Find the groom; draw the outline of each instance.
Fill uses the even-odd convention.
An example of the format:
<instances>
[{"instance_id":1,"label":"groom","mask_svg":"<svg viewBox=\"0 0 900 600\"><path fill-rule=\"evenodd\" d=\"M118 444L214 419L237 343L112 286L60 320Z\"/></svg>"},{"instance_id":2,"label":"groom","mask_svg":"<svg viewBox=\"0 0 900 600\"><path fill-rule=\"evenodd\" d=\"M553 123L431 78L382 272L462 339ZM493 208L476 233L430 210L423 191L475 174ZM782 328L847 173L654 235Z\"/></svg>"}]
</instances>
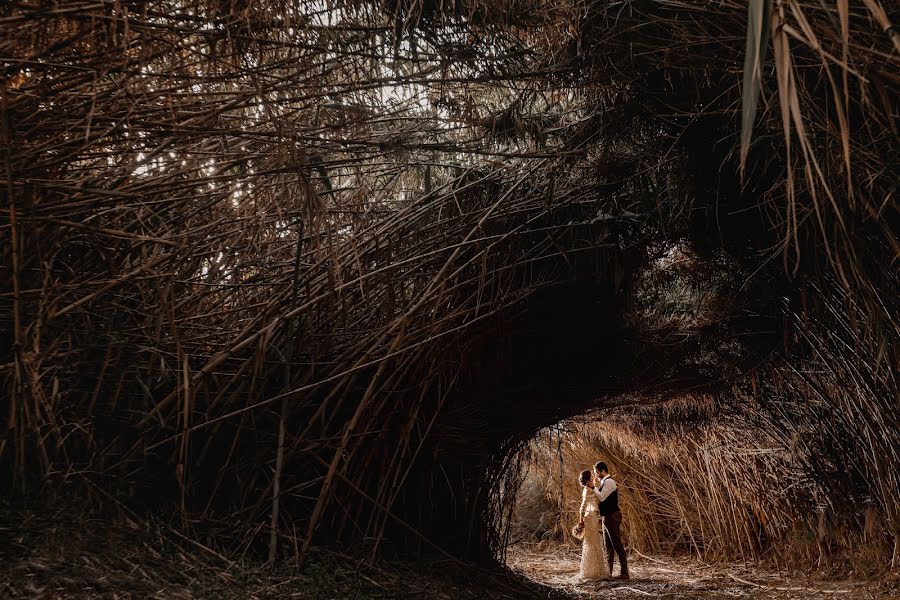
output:
<instances>
[{"instance_id":1,"label":"groom","mask_svg":"<svg viewBox=\"0 0 900 600\"><path fill-rule=\"evenodd\" d=\"M607 463L597 462L594 466L594 471L599 484L594 487L594 493L599 501L599 510L606 533L605 537L608 563L610 575L612 575L614 557L613 550L618 555L622 579L629 579L627 560L621 536L621 527L622 517L618 504L618 491L616 481L609 475Z\"/></svg>"}]
</instances>

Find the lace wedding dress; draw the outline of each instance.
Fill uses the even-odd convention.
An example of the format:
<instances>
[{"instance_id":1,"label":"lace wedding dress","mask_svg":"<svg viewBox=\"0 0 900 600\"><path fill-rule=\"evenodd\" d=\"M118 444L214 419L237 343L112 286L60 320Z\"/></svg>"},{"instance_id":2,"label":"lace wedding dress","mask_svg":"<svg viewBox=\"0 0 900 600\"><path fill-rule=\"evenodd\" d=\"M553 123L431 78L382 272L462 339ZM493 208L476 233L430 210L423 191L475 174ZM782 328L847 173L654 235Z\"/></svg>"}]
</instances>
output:
<instances>
[{"instance_id":1,"label":"lace wedding dress","mask_svg":"<svg viewBox=\"0 0 900 600\"><path fill-rule=\"evenodd\" d=\"M584 487L583 492L583 500L584 528L580 575L582 579L590 580L603 579L608 579L610 575L605 554L605 547L600 525L598 500L591 489Z\"/></svg>"}]
</instances>

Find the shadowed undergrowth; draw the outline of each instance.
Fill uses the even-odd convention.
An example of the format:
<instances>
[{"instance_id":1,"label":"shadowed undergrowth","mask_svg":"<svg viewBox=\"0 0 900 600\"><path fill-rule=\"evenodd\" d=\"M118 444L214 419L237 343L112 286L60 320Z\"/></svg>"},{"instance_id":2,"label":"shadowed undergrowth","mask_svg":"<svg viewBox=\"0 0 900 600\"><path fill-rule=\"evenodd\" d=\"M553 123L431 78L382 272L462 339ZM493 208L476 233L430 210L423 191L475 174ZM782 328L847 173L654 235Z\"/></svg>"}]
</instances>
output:
<instances>
[{"instance_id":1,"label":"shadowed undergrowth","mask_svg":"<svg viewBox=\"0 0 900 600\"><path fill-rule=\"evenodd\" d=\"M141 518L123 512L95 511L82 504L60 501L54 504L40 503L25 508L4 503L0 508L0 596L12 599L101 598L141 598L180 599L219 598L229 600L299 598L306 600L402 598L475 600L487 597L513 600L517 598L565 598L552 590L500 569L482 570L450 560L423 559L419 561L387 562L361 558L355 548L316 549L300 571L290 560L276 566L262 563L253 554L228 558L194 538L188 538L171 527L166 520Z\"/></svg>"},{"instance_id":2,"label":"shadowed undergrowth","mask_svg":"<svg viewBox=\"0 0 900 600\"><path fill-rule=\"evenodd\" d=\"M730 414L752 407L729 435L770 436L771 448L793 452L798 502L749 505L775 529L847 489L856 521L875 505L877 534L894 536L893 565L900 563L897 368L898 226L900 13L895 2L754 1L739 0L444 0L130 0L69 3L31 0L0 3L0 486L15 498L74 483L119 498L138 513L164 512L191 539L198 532L225 555L300 561L318 544L359 548L370 555L451 555L491 563L502 557L517 479L516 455L537 430L593 409L697 397ZM693 516L687 529L659 525L660 545L752 553L746 525L731 526L719 515ZM756 479L734 468L728 490L744 502ZM710 518L715 535L695 534Z\"/></svg>"}]
</instances>

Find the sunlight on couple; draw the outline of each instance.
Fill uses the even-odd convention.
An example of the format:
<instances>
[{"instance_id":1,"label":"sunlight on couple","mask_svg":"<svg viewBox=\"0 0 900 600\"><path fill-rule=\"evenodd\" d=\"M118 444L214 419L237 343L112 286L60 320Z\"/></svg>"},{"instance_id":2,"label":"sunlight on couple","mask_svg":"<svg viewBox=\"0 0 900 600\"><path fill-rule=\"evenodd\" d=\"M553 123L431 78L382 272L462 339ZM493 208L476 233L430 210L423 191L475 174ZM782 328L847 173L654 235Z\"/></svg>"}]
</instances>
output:
<instances>
[{"instance_id":1,"label":"sunlight on couple","mask_svg":"<svg viewBox=\"0 0 900 600\"><path fill-rule=\"evenodd\" d=\"M588 470L581 471L579 482L582 486L582 502L579 511L580 520L572 532L575 537L582 539L582 551L580 577L585 580L610 579L613 568L614 553L618 555L622 579L629 579L626 555L621 536L622 517L618 504L618 489L615 480L610 476L606 462L597 462L594 466L594 475Z\"/></svg>"}]
</instances>

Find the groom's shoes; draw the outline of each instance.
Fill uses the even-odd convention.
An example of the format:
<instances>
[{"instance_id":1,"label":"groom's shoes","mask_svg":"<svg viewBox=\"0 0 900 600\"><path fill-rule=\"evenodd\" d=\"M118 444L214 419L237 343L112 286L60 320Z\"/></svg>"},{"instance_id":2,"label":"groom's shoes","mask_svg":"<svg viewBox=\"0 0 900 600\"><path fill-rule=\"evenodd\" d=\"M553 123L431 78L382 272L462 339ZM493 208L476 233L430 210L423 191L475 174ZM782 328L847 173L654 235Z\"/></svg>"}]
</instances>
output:
<instances>
[{"instance_id":1,"label":"groom's shoes","mask_svg":"<svg viewBox=\"0 0 900 600\"><path fill-rule=\"evenodd\" d=\"M629 580L630 578L628 573L627 571L620 574L619 579L624 580Z\"/></svg>"}]
</instances>

